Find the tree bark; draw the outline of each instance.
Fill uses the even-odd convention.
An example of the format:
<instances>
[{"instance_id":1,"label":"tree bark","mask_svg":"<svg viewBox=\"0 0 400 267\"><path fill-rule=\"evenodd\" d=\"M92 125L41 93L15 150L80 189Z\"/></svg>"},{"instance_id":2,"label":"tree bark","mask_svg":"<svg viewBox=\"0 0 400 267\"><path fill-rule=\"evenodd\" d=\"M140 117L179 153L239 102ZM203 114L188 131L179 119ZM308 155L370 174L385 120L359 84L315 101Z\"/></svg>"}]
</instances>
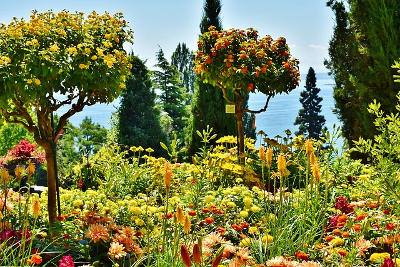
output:
<instances>
[{"instance_id":1,"label":"tree bark","mask_svg":"<svg viewBox=\"0 0 400 267\"><path fill-rule=\"evenodd\" d=\"M45 153L47 165L47 176L48 198L48 207L49 221L50 225L54 224L57 215L56 194L56 184L54 163L55 161L55 156L52 149L52 145L50 144L46 144L45 149Z\"/></svg>"},{"instance_id":2,"label":"tree bark","mask_svg":"<svg viewBox=\"0 0 400 267\"><path fill-rule=\"evenodd\" d=\"M243 107L243 103L244 99L240 92L241 91L235 90L235 116L237 123L237 129L238 133L237 133L239 138L237 146L238 150L238 158L239 164L244 166L245 165L244 146L244 133L243 118L244 112Z\"/></svg>"}]
</instances>

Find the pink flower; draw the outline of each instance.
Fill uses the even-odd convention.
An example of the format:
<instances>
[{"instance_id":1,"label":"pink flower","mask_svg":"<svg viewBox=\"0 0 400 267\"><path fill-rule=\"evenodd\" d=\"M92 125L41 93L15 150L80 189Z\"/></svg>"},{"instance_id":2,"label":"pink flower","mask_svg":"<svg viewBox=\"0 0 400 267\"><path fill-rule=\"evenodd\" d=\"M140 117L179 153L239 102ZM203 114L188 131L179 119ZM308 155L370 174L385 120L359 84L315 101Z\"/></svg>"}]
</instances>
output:
<instances>
[{"instance_id":1,"label":"pink flower","mask_svg":"<svg viewBox=\"0 0 400 267\"><path fill-rule=\"evenodd\" d=\"M63 256L61 260L60 258L59 264L59 267L75 267L72 256L70 255L66 255L68 256Z\"/></svg>"}]
</instances>

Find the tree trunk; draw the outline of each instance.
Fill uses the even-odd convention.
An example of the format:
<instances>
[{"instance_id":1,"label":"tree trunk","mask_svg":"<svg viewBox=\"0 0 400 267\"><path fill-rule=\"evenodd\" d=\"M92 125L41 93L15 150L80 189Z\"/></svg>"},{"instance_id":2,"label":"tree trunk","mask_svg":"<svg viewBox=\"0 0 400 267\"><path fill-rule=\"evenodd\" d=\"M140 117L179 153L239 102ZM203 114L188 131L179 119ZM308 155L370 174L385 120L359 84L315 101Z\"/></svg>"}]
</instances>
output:
<instances>
[{"instance_id":1,"label":"tree trunk","mask_svg":"<svg viewBox=\"0 0 400 267\"><path fill-rule=\"evenodd\" d=\"M239 138L237 146L238 150L238 156L239 164L240 164L244 166L245 165L244 148L244 136L243 115L244 113L243 108L243 98L240 92L235 91L236 98L235 101L235 116L237 123L237 129L238 133L237 133Z\"/></svg>"},{"instance_id":2,"label":"tree trunk","mask_svg":"<svg viewBox=\"0 0 400 267\"><path fill-rule=\"evenodd\" d=\"M48 206L49 222L51 226L54 222L55 222L57 214L56 195L56 184L54 163L55 161L55 156L53 152L51 144L47 144L45 148L45 153L47 165L47 176L48 198Z\"/></svg>"}]
</instances>

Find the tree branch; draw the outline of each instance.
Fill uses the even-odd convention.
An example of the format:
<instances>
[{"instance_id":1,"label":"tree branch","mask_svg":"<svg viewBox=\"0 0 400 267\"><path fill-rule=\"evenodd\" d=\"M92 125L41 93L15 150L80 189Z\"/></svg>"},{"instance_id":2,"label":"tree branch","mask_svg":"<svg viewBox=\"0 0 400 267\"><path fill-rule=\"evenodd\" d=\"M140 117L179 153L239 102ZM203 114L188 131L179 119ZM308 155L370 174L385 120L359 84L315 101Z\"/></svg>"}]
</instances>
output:
<instances>
[{"instance_id":1,"label":"tree branch","mask_svg":"<svg viewBox=\"0 0 400 267\"><path fill-rule=\"evenodd\" d=\"M89 103L92 98L93 98L94 94L94 92L93 92L87 97L86 101L84 95L80 95L76 104L72 104L72 107L65 113L60 117L59 122L56 128L55 134L59 133L60 131L65 125L68 119L69 118L76 113L82 111L82 110L85 106L89 106L94 104L95 103L89 104Z\"/></svg>"},{"instance_id":2,"label":"tree branch","mask_svg":"<svg viewBox=\"0 0 400 267\"><path fill-rule=\"evenodd\" d=\"M224 99L229 103L231 104L235 104L235 102L231 99L229 98L227 94L226 87L224 86L219 82L217 82L217 84L222 90Z\"/></svg>"},{"instance_id":3,"label":"tree branch","mask_svg":"<svg viewBox=\"0 0 400 267\"><path fill-rule=\"evenodd\" d=\"M244 109L244 112L255 114L262 113L260 112L265 112L268 106L270 100L272 96L273 95L268 95L268 97L266 101L265 105L262 109L255 111L247 109Z\"/></svg>"}]
</instances>

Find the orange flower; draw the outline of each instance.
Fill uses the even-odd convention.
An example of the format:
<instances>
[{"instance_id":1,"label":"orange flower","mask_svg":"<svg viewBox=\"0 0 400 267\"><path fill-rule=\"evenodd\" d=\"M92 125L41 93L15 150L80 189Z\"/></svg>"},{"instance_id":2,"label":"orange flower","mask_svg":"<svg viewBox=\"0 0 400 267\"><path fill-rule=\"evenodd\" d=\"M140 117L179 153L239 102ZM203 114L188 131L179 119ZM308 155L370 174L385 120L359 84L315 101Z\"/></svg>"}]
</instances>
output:
<instances>
[{"instance_id":1,"label":"orange flower","mask_svg":"<svg viewBox=\"0 0 400 267\"><path fill-rule=\"evenodd\" d=\"M40 203L39 199L36 196L33 200L32 207L33 215L35 220L37 219L40 214L41 210Z\"/></svg>"},{"instance_id":2,"label":"orange flower","mask_svg":"<svg viewBox=\"0 0 400 267\"><path fill-rule=\"evenodd\" d=\"M340 235L341 234L341 230L337 228L333 230L332 233L337 234L335 235Z\"/></svg>"},{"instance_id":3,"label":"orange flower","mask_svg":"<svg viewBox=\"0 0 400 267\"><path fill-rule=\"evenodd\" d=\"M192 210L187 213L191 216L196 216L197 215L196 211Z\"/></svg>"},{"instance_id":4,"label":"orange flower","mask_svg":"<svg viewBox=\"0 0 400 267\"><path fill-rule=\"evenodd\" d=\"M86 237L92 239L90 240L96 243L101 240L105 242L106 241L109 239L109 235L108 231L106 227L100 224L91 224L88 229L86 235Z\"/></svg>"},{"instance_id":5,"label":"orange flower","mask_svg":"<svg viewBox=\"0 0 400 267\"><path fill-rule=\"evenodd\" d=\"M338 223L342 223L344 226L344 222L345 224L348 218L348 216L344 214L343 214L339 216L338 219Z\"/></svg>"},{"instance_id":6,"label":"orange flower","mask_svg":"<svg viewBox=\"0 0 400 267\"><path fill-rule=\"evenodd\" d=\"M362 213L362 214L357 215L355 219L355 220L360 221L361 221L367 217L367 214Z\"/></svg>"},{"instance_id":7,"label":"orange flower","mask_svg":"<svg viewBox=\"0 0 400 267\"><path fill-rule=\"evenodd\" d=\"M342 233L342 237L345 238L349 237L350 235L351 234L347 231L346 231Z\"/></svg>"},{"instance_id":8,"label":"orange flower","mask_svg":"<svg viewBox=\"0 0 400 267\"><path fill-rule=\"evenodd\" d=\"M353 228L355 231L360 231L361 229L361 225L359 224L355 224L354 223Z\"/></svg>"},{"instance_id":9,"label":"orange flower","mask_svg":"<svg viewBox=\"0 0 400 267\"><path fill-rule=\"evenodd\" d=\"M32 255L31 259L28 259L27 262L29 264L38 264L38 265L42 263L42 259L41 256L40 256L36 254L35 254L33 255Z\"/></svg>"},{"instance_id":10,"label":"orange flower","mask_svg":"<svg viewBox=\"0 0 400 267\"><path fill-rule=\"evenodd\" d=\"M321 177L320 176L320 167L318 163L315 163L312 167L312 172L313 176L317 182L318 181L319 181Z\"/></svg>"},{"instance_id":11,"label":"orange flower","mask_svg":"<svg viewBox=\"0 0 400 267\"><path fill-rule=\"evenodd\" d=\"M21 182L23 173L24 171L23 167L18 165L15 169L14 172L16 177L19 182Z\"/></svg>"},{"instance_id":12,"label":"orange flower","mask_svg":"<svg viewBox=\"0 0 400 267\"><path fill-rule=\"evenodd\" d=\"M259 149L258 154L261 161L264 161L265 159L265 148L264 146L260 146Z\"/></svg>"},{"instance_id":13,"label":"orange flower","mask_svg":"<svg viewBox=\"0 0 400 267\"><path fill-rule=\"evenodd\" d=\"M305 253L300 251L299 251L295 252L296 259L297 258L301 260L308 260L309 256Z\"/></svg>"},{"instance_id":14,"label":"orange flower","mask_svg":"<svg viewBox=\"0 0 400 267\"><path fill-rule=\"evenodd\" d=\"M166 189L166 191L169 191L171 183L172 175L172 168L170 163L168 162L166 162L164 166L164 182Z\"/></svg>"},{"instance_id":15,"label":"orange flower","mask_svg":"<svg viewBox=\"0 0 400 267\"><path fill-rule=\"evenodd\" d=\"M334 236L330 235L325 237L326 242L329 242L335 238Z\"/></svg>"},{"instance_id":16,"label":"orange flower","mask_svg":"<svg viewBox=\"0 0 400 267\"><path fill-rule=\"evenodd\" d=\"M1 174L1 178L4 184L6 184L11 180L11 176L10 178L9 173L7 169L3 168L2 168L0 172Z\"/></svg>"},{"instance_id":17,"label":"orange flower","mask_svg":"<svg viewBox=\"0 0 400 267\"><path fill-rule=\"evenodd\" d=\"M337 250L337 254L338 254L344 257L347 255L347 251L344 249L341 248Z\"/></svg>"},{"instance_id":18,"label":"orange flower","mask_svg":"<svg viewBox=\"0 0 400 267\"><path fill-rule=\"evenodd\" d=\"M109 255L111 259L117 259L117 260L122 258L126 256L126 252L124 250L124 246L121 244L117 242L112 242L110 245L110 246L108 254Z\"/></svg>"},{"instance_id":19,"label":"orange flower","mask_svg":"<svg viewBox=\"0 0 400 267\"><path fill-rule=\"evenodd\" d=\"M199 245L197 244L195 244L193 248L193 259L195 263L200 264L201 262L201 258Z\"/></svg>"},{"instance_id":20,"label":"orange flower","mask_svg":"<svg viewBox=\"0 0 400 267\"><path fill-rule=\"evenodd\" d=\"M182 225L184 225L185 221L184 213L183 212L182 208L178 205L176 208L176 217L178 222Z\"/></svg>"},{"instance_id":21,"label":"orange flower","mask_svg":"<svg viewBox=\"0 0 400 267\"><path fill-rule=\"evenodd\" d=\"M271 167L273 155L273 151L272 148L268 148L266 154L266 163L269 169Z\"/></svg>"},{"instance_id":22,"label":"orange flower","mask_svg":"<svg viewBox=\"0 0 400 267\"><path fill-rule=\"evenodd\" d=\"M205 220L206 223L208 224L212 224L214 222L214 218L212 217L207 217Z\"/></svg>"},{"instance_id":23,"label":"orange flower","mask_svg":"<svg viewBox=\"0 0 400 267\"><path fill-rule=\"evenodd\" d=\"M28 179L30 179L34 173L35 172L35 168L36 168L34 163L30 162L27 167L27 173Z\"/></svg>"},{"instance_id":24,"label":"orange flower","mask_svg":"<svg viewBox=\"0 0 400 267\"><path fill-rule=\"evenodd\" d=\"M189 216L185 216L184 225L184 231L186 234L190 233L191 227L191 223L190 218Z\"/></svg>"}]
</instances>

